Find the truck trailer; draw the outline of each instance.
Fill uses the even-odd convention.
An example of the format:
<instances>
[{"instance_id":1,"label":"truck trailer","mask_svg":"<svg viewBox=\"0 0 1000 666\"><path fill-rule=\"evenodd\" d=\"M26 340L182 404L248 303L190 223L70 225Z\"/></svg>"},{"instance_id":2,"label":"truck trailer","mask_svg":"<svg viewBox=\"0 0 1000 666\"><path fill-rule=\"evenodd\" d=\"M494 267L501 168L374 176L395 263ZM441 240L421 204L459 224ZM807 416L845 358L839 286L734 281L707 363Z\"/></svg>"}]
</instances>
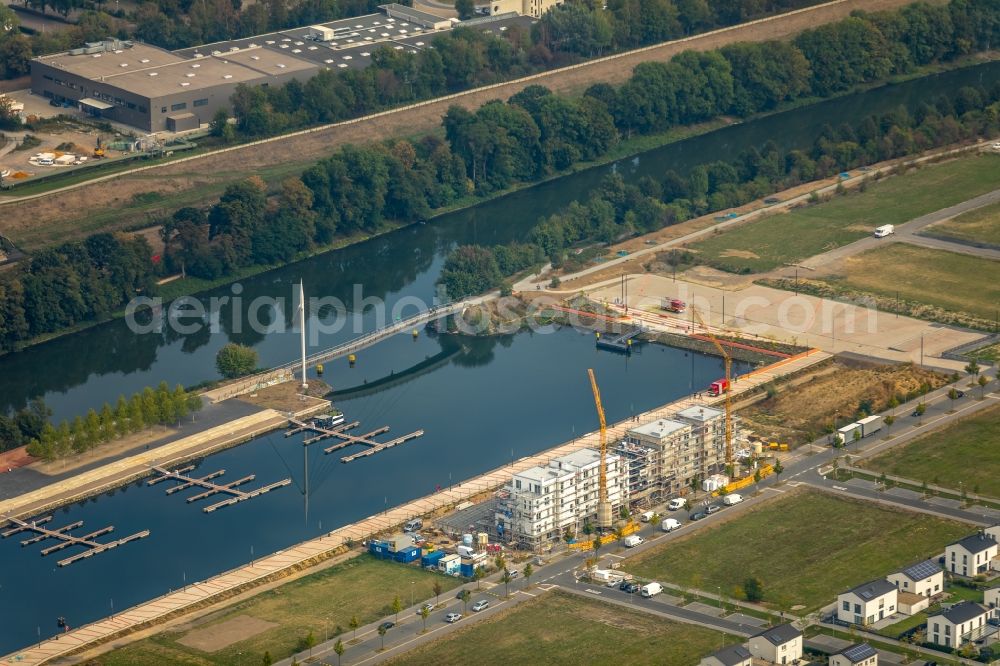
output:
<instances>
[{"instance_id":1,"label":"truck trailer","mask_svg":"<svg viewBox=\"0 0 1000 666\"><path fill-rule=\"evenodd\" d=\"M682 313L686 311L687 304L683 300L675 298L663 298L661 302L661 308L669 312L676 313Z\"/></svg>"}]
</instances>

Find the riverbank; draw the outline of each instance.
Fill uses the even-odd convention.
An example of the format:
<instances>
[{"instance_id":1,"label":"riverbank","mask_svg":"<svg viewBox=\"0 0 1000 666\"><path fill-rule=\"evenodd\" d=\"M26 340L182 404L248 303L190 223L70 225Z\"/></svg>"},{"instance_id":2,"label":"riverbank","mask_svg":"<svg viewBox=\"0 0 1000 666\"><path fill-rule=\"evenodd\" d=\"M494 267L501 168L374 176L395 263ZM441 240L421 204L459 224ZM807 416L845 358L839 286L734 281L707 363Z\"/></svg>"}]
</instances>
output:
<instances>
[{"instance_id":1,"label":"riverbank","mask_svg":"<svg viewBox=\"0 0 1000 666\"><path fill-rule=\"evenodd\" d=\"M880 82L863 85L826 98L807 98L783 105L769 112L754 115L738 121L726 118L720 118L654 135L635 137L621 141L616 148L595 161L576 164L567 169L530 183L522 183L484 197L468 197L452 205L434 212L430 220L491 202L583 172L595 169L691 138L702 136L735 124L744 124L793 110L946 72L958 70L994 61L1000 58L1000 54L993 51L964 57L956 62L924 67ZM340 249L348 247L386 235L411 225L396 221L385 223L379 231L371 234L358 234L338 239L334 243L299 254L289 263L247 267L227 276L212 281L193 278L172 281L163 285L159 292L165 304L183 296L196 295ZM25 342L18 347L19 351L86 330L122 318L126 312L122 309L99 321L85 322L56 333L43 335Z\"/></svg>"},{"instance_id":2,"label":"riverbank","mask_svg":"<svg viewBox=\"0 0 1000 666\"><path fill-rule=\"evenodd\" d=\"M505 484L512 474L535 465L545 465L551 459L585 447L599 446L599 433L591 432L540 453L514 461L447 488L405 503L255 561L248 565L229 571L202 583L197 583L116 614L111 618L89 624L16 653L24 664L36 664L132 633L217 600L230 593L272 580L283 572L304 567L356 542L395 527L411 518L449 509L461 502L482 496ZM737 386L740 391L751 390L786 374L797 372L829 357L826 353L812 351L744 375ZM609 438L619 438L638 421L647 421L666 417L678 410L691 406L716 404L721 398L697 400L687 397L609 426Z\"/></svg>"},{"instance_id":3,"label":"riverbank","mask_svg":"<svg viewBox=\"0 0 1000 666\"><path fill-rule=\"evenodd\" d=\"M153 465L170 467L241 444L255 437L281 427L288 422L288 416L272 409L262 409L255 413L209 429L66 478L38 489L0 502L0 516L26 519L125 485L150 474ZM297 411L294 416L301 419L329 408L330 404L327 400L312 399L311 404Z\"/></svg>"}]
</instances>

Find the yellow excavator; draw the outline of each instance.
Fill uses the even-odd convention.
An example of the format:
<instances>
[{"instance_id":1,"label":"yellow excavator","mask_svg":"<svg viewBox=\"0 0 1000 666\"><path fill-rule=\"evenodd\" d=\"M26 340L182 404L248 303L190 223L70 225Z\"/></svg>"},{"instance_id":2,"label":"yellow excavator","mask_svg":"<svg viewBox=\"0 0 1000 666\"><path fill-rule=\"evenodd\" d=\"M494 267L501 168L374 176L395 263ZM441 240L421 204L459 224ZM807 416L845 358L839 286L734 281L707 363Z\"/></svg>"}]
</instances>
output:
<instances>
[{"instance_id":1,"label":"yellow excavator","mask_svg":"<svg viewBox=\"0 0 1000 666\"><path fill-rule=\"evenodd\" d=\"M93 152L93 157L97 159L103 158L106 156L100 135L97 138L96 146Z\"/></svg>"}]
</instances>

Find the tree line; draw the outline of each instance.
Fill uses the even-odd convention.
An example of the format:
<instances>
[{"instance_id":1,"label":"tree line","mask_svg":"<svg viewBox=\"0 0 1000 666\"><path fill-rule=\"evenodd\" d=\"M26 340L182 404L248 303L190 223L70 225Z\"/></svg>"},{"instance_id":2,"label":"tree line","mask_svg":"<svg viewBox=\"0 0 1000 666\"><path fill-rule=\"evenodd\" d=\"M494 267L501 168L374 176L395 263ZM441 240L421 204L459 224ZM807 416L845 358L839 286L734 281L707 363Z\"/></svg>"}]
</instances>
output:
<instances>
[{"instance_id":1,"label":"tree line","mask_svg":"<svg viewBox=\"0 0 1000 666\"><path fill-rule=\"evenodd\" d=\"M825 126L810 150L781 151L772 140L760 147L747 150L734 160L713 162L694 167L686 177L670 169L659 178L644 176L633 185L626 183L620 174L610 173L586 200L572 202L565 209L542 220L529 235L526 243L498 247L460 246L448 256L439 281L455 299L502 287L506 278L529 266L507 264L500 259L511 252L538 262L543 257L559 268L569 259L569 249L593 242L611 243L631 235L646 233L702 215L742 205L768 194L871 163L899 157L967 139L992 136L1000 130L1000 83L991 88L963 87L954 97L940 96L937 100L924 102L911 114L903 106L882 115L867 117L857 125ZM713 267L733 271L723 258L711 261Z\"/></svg>"},{"instance_id":2,"label":"tree line","mask_svg":"<svg viewBox=\"0 0 1000 666\"><path fill-rule=\"evenodd\" d=\"M433 38L431 47L413 53L384 46L373 51L371 64L363 70L323 70L305 83L293 81L282 87L239 87L232 100L239 134L247 138L258 138L317 123L334 122L475 87L500 82L612 52L652 44L817 3L820 0L613 0L606 5L592 0L570 0L547 11L529 30L516 24L498 36L478 28L460 27ZM219 137L226 132L224 122L215 125Z\"/></svg>"},{"instance_id":3,"label":"tree line","mask_svg":"<svg viewBox=\"0 0 1000 666\"><path fill-rule=\"evenodd\" d=\"M119 397L116 404L105 403L100 411L90 409L85 416L77 416L72 421L63 420L57 427L46 419L38 434L27 445L27 452L31 455L49 461L83 453L104 443L112 441L157 425L173 425L202 408L202 400L198 395L189 393L179 384L172 391L164 381L155 390L149 387L134 394L128 399L123 395Z\"/></svg>"},{"instance_id":4,"label":"tree line","mask_svg":"<svg viewBox=\"0 0 1000 666\"><path fill-rule=\"evenodd\" d=\"M445 136L346 147L271 189L258 177L229 185L218 204L205 208L184 207L163 221L164 255L160 263L142 238L103 234L37 254L24 267L0 275L0 350L6 351L31 338L111 314L134 295L154 292L154 278L166 270L213 280L253 264L269 265L289 261L340 236L379 230L385 220L418 221L471 195L484 195L556 172L578 161L600 158L624 136L657 132L720 115L746 116L790 101L824 95L937 59L954 57L995 43L1000 35L1000 7L989 0L954 0L947 6L912 5L894 13L862 14L802 34L792 42L736 44L717 51L681 54L668 62L642 63L623 85L593 84L579 100L534 85L505 102L493 101L473 112L453 107L443 121ZM694 170L698 183L661 181L662 198L645 196L588 211L587 231L601 241L735 204L754 192L773 191L780 158L765 148L760 155L759 178L745 184L728 169ZM862 158L876 132L863 127L861 142L843 141L835 131L822 155L788 155L783 166L807 181ZM831 70L847 66L825 54L838 53L857 60L857 34L864 34L881 48L865 55L887 54L890 67L861 67L831 83ZM935 142L962 135L958 118L949 119L948 103L958 115L984 101L982 93L969 89L944 105ZM536 232L536 242L548 256L581 238L577 224L552 224ZM877 130L878 156L903 154L927 139L899 124L891 135ZM441 38L456 40L481 39L474 31L460 30ZM927 24L944 27L953 40L945 45ZM305 94L289 101L288 112L312 96ZM530 252L518 252L503 265L513 265ZM809 49L824 39L829 44L817 54ZM566 214L577 219L585 214L574 209ZM291 85L281 89L283 95L298 88Z\"/></svg>"}]
</instances>

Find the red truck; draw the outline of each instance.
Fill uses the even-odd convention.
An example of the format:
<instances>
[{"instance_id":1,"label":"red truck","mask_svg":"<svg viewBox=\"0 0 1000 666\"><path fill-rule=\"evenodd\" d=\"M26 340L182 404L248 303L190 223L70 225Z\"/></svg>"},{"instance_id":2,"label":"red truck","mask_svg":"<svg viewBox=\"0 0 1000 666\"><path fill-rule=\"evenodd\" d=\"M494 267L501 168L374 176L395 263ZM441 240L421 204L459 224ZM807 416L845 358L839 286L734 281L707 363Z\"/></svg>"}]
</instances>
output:
<instances>
[{"instance_id":1,"label":"red truck","mask_svg":"<svg viewBox=\"0 0 1000 666\"><path fill-rule=\"evenodd\" d=\"M729 390L729 384L728 380L724 379L720 379L712 383L709 387L708 391L711 396L718 396L725 392Z\"/></svg>"},{"instance_id":2,"label":"red truck","mask_svg":"<svg viewBox=\"0 0 1000 666\"><path fill-rule=\"evenodd\" d=\"M675 313L681 313L685 312L687 305L684 301L674 298L663 298L661 304L661 306L664 310Z\"/></svg>"}]
</instances>

